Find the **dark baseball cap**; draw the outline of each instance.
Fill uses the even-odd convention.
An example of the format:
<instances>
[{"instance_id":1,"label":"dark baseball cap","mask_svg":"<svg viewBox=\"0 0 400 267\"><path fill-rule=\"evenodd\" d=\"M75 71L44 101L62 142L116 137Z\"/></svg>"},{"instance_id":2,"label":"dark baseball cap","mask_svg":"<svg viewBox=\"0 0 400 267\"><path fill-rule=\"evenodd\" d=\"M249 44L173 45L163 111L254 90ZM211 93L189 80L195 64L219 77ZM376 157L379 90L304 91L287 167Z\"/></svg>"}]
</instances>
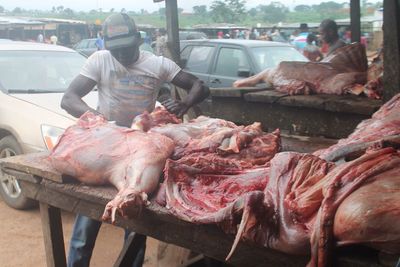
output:
<instances>
[{"instance_id":1,"label":"dark baseball cap","mask_svg":"<svg viewBox=\"0 0 400 267\"><path fill-rule=\"evenodd\" d=\"M137 29L135 22L128 15L123 13L113 14L106 18L103 25L104 45L106 49L110 50L140 45L140 34Z\"/></svg>"}]
</instances>

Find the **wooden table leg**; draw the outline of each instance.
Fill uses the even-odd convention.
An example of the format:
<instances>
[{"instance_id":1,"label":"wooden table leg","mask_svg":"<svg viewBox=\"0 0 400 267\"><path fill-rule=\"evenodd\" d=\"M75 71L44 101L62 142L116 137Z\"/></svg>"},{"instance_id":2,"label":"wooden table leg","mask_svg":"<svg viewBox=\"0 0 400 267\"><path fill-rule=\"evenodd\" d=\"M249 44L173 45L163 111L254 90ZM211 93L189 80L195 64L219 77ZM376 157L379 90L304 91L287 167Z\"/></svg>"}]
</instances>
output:
<instances>
[{"instance_id":1,"label":"wooden table leg","mask_svg":"<svg viewBox=\"0 0 400 267\"><path fill-rule=\"evenodd\" d=\"M144 242L146 242L146 236L140 234L134 233L130 233L128 237L125 242L121 252L114 265L114 267L131 267L135 258L136 258L139 252L142 247Z\"/></svg>"},{"instance_id":2,"label":"wooden table leg","mask_svg":"<svg viewBox=\"0 0 400 267\"><path fill-rule=\"evenodd\" d=\"M63 233L61 215L60 209L49 205L45 203L40 202L40 208L42 227L43 234L44 238L46 257L47 267L65 267L66 265L65 247L64 246Z\"/></svg>"}]
</instances>

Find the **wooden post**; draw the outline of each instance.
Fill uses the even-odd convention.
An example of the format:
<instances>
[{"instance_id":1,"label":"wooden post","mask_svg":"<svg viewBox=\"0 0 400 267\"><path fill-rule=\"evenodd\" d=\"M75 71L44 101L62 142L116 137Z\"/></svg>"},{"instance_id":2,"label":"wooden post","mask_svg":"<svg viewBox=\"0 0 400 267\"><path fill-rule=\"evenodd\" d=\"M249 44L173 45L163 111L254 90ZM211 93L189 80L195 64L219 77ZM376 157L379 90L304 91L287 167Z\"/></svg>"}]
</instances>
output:
<instances>
[{"instance_id":1,"label":"wooden post","mask_svg":"<svg viewBox=\"0 0 400 267\"><path fill-rule=\"evenodd\" d=\"M350 3L350 8L351 28L351 41L354 42L360 42L361 32L360 13L360 0L351 0Z\"/></svg>"},{"instance_id":2,"label":"wooden post","mask_svg":"<svg viewBox=\"0 0 400 267\"><path fill-rule=\"evenodd\" d=\"M384 56L384 74L383 78L384 92L384 101L387 101L395 95L400 93L400 23L400 0L384 0L384 12L383 16L384 22Z\"/></svg>"},{"instance_id":3,"label":"wooden post","mask_svg":"<svg viewBox=\"0 0 400 267\"><path fill-rule=\"evenodd\" d=\"M180 65L180 56L179 33L179 28L178 13L177 0L166 0L166 20L168 40L167 43L169 50L170 51L172 55L172 59L179 65Z\"/></svg>"},{"instance_id":4,"label":"wooden post","mask_svg":"<svg viewBox=\"0 0 400 267\"><path fill-rule=\"evenodd\" d=\"M66 260L64 243L63 236L62 224L61 215L60 209L54 207L40 201L40 210L43 234L45 246L47 267L66 267Z\"/></svg>"}]
</instances>

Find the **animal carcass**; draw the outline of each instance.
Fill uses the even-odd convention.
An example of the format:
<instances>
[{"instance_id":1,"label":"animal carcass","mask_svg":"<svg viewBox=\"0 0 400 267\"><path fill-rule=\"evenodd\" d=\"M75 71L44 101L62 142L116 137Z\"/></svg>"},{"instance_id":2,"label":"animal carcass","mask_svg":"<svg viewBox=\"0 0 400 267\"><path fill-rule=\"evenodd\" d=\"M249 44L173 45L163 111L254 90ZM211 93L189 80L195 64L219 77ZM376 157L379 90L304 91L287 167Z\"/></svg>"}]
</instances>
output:
<instances>
[{"instance_id":1,"label":"animal carcass","mask_svg":"<svg viewBox=\"0 0 400 267\"><path fill-rule=\"evenodd\" d=\"M58 143L51 152L49 158L53 167L61 173L69 175L86 184L113 184L119 191L115 198L107 204L102 219L114 221L116 211L125 216L133 216L140 211L141 207L147 203L147 195L158 189L159 179L167 159L172 153L174 149L174 142L166 136L156 133L147 133L118 126L108 122L101 116L96 116L91 113L85 113L76 124L68 128L61 137Z\"/></svg>"}]
</instances>

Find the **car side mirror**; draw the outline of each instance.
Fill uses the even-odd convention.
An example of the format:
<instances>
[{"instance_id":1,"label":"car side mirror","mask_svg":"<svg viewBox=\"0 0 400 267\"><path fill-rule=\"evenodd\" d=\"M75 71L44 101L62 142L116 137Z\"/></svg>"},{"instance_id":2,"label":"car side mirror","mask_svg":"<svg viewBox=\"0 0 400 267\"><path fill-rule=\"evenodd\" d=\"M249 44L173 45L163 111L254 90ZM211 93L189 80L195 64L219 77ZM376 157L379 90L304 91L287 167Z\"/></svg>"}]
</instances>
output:
<instances>
[{"instance_id":1,"label":"car side mirror","mask_svg":"<svg viewBox=\"0 0 400 267\"><path fill-rule=\"evenodd\" d=\"M250 77L250 71L248 70L239 70L237 74L238 74L238 78L239 77L245 78Z\"/></svg>"}]
</instances>

